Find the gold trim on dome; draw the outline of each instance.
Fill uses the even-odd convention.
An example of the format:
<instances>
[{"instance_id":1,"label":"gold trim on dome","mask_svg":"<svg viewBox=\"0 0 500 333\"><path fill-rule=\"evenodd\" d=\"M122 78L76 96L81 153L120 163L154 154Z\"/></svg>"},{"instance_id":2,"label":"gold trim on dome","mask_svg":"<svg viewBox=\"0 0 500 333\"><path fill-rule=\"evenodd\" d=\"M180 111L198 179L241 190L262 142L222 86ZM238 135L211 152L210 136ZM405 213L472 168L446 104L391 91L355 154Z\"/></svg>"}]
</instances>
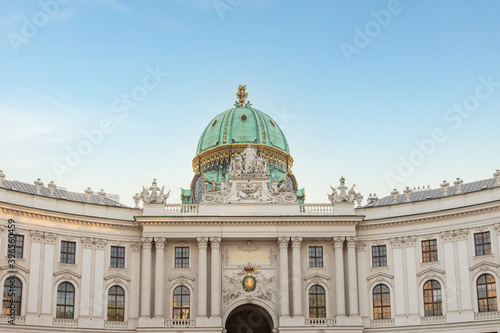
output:
<instances>
[{"instance_id":1,"label":"gold trim on dome","mask_svg":"<svg viewBox=\"0 0 500 333\"><path fill-rule=\"evenodd\" d=\"M260 115L258 111L256 110L253 111L257 114L257 115L259 119L261 126L262 135L263 143L265 144L266 142L264 126Z\"/></svg>"},{"instance_id":2,"label":"gold trim on dome","mask_svg":"<svg viewBox=\"0 0 500 333\"><path fill-rule=\"evenodd\" d=\"M207 169L216 165L220 165L224 163L229 163L232 156L236 153L241 154L248 145L248 143L242 143L240 144L228 144L212 148L203 152L195 157L192 162L193 170L195 172L202 172ZM268 165L276 167L286 171L291 169L293 165L293 158L289 155L281 150L268 145L258 144L252 144L253 147L263 154Z\"/></svg>"},{"instance_id":3,"label":"gold trim on dome","mask_svg":"<svg viewBox=\"0 0 500 333\"><path fill-rule=\"evenodd\" d=\"M223 143L225 144L226 142L227 130L228 124L231 114L234 109L233 107L232 109L230 109L228 114L226 118L226 121L224 131Z\"/></svg>"}]
</instances>

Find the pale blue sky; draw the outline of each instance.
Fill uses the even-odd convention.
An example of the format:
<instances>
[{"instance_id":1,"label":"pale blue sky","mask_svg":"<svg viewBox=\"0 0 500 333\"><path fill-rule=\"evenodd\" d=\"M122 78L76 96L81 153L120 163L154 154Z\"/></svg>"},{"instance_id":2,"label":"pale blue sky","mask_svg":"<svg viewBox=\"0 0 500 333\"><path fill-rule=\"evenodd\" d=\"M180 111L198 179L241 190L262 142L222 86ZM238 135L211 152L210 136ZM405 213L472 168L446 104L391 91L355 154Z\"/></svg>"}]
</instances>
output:
<instances>
[{"instance_id":1,"label":"pale blue sky","mask_svg":"<svg viewBox=\"0 0 500 333\"><path fill-rule=\"evenodd\" d=\"M180 202L180 187L188 188L193 175L191 164L201 132L215 115L231 107L239 84L246 84L252 105L274 117L287 136L295 164L293 170L301 186L306 188L307 202L327 202L326 193L342 175L366 197L371 191L385 197L395 185L401 192L405 186L438 185L445 179L451 182L458 176L467 182L491 177L500 164L498 152L500 112L500 1L343 1L233 0L119 1L115 0L35 1L4 0L0 4L0 166L8 178L32 183L38 177L80 193L87 187L119 194L123 203L132 205L131 197L154 178L173 191L168 202ZM114 119L113 127L70 172L56 172L53 166L65 165L68 152L87 140L83 132L95 130L103 119ZM438 128L447 139L439 141L428 155L423 153L415 141L429 140ZM126 117L117 120L125 111L122 96L141 91L146 93ZM398 173L401 158L414 160L412 172ZM461 115L453 110L453 104L464 104L469 110ZM158 82L148 77L150 71L161 71ZM141 89L144 78L150 90Z\"/></svg>"}]
</instances>

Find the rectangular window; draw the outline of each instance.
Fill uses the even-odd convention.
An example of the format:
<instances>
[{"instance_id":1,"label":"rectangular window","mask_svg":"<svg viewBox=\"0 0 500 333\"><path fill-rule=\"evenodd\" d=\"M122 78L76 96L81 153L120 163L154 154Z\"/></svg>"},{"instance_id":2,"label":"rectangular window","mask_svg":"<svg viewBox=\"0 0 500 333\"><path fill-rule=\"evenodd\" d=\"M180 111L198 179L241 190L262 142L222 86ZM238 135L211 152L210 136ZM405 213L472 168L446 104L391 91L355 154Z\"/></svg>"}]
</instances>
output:
<instances>
[{"instance_id":1,"label":"rectangular window","mask_svg":"<svg viewBox=\"0 0 500 333\"><path fill-rule=\"evenodd\" d=\"M189 268L189 247L175 247L175 268Z\"/></svg>"},{"instance_id":2,"label":"rectangular window","mask_svg":"<svg viewBox=\"0 0 500 333\"><path fill-rule=\"evenodd\" d=\"M425 240L427 241L422 241L422 258L423 262L433 262L438 260L437 253L437 240Z\"/></svg>"},{"instance_id":3,"label":"rectangular window","mask_svg":"<svg viewBox=\"0 0 500 333\"><path fill-rule=\"evenodd\" d=\"M310 246L309 249L309 267L313 268L318 267L323 267L323 247L321 246Z\"/></svg>"},{"instance_id":4,"label":"rectangular window","mask_svg":"<svg viewBox=\"0 0 500 333\"><path fill-rule=\"evenodd\" d=\"M372 266L375 267L380 267L387 266L387 258L386 245L382 245L378 246L372 246Z\"/></svg>"},{"instance_id":5,"label":"rectangular window","mask_svg":"<svg viewBox=\"0 0 500 333\"><path fill-rule=\"evenodd\" d=\"M111 256L110 267L113 268L124 268L125 258L125 247L123 247L111 246Z\"/></svg>"},{"instance_id":6,"label":"rectangular window","mask_svg":"<svg viewBox=\"0 0 500 333\"><path fill-rule=\"evenodd\" d=\"M75 242L62 241L61 243L60 262L60 263L75 264L75 260L76 244Z\"/></svg>"},{"instance_id":7,"label":"rectangular window","mask_svg":"<svg viewBox=\"0 0 500 333\"><path fill-rule=\"evenodd\" d=\"M24 237L23 235L22 235L15 235L15 252L14 254L15 258L23 258Z\"/></svg>"},{"instance_id":8,"label":"rectangular window","mask_svg":"<svg viewBox=\"0 0 500 333\"><path fill-rule=\"evenodd\" d=\"M476 256L480 256L484 255L491 254L491 248L490 231L486 232L478 233L474 234L475 244L475 252Z\"/></svg>"}]
</instances>

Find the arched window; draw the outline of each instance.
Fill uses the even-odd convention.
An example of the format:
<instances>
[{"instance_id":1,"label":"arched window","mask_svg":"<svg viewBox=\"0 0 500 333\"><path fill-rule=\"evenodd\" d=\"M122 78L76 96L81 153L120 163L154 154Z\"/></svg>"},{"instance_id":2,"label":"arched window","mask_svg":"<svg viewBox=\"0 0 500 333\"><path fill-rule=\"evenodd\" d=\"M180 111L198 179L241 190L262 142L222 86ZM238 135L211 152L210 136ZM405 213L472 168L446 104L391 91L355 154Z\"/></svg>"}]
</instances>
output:
<instances>
[{"instance_id":1,"label":"arched window","mask_svg":"<svg viewBox=\"0 0 500 333\"><path fill-rule=\"evenodd\" d=\"M179 286L174 289L173 296L173 319L190 319L190 293L189 289L185 286Z\"/></svg>"},{"instance_id":2,"label":"arched window","mask_svg":"<svg viewBox=\"0 0 500 333\"><path fill-rule=\"evenodd\" d=\"M12 299L14 305L15 315L20 317L21 311L22 287L22 283L20 279L16 277L10 278L9 276L5 281L4 286L2 312L3 315L9 315L12 308L11 309ZM12 295L9 298L9 292Z\"/></svg>"},{"instance_id":3,"label":"arched window","mask_svg":"<svg viewBox=\"0 0 500 333\"><path fill-rule=\"evenodd\" d=\"M492 275L488 274L483 274L478 278L477 282L477 286L478 304L479 312L484 312L497 311L496 285L495 279Z\"/></svg>"},{"instance_id":4,"label":"arched window","mask_svg":"<svg viewBox=\"0 0 500 333\"><path fill-rule=\"evenodd\" d=\"M319 285L315 285L310 288L309 293L309 318L326 318L326 296L325 291L323 287Z\"/></svg>"},{"instance_id":5,"label":"arched window","mask_svg":"<svg viewBox=\"0 0 500 333\"><path fill-rule=\"evenodd\" d=\"M109 289L108 294L107 321L124 321L125 294L123 288L119 286L114 286Z\"/></svg>"},{"instance_id":6,"label":"arched window","mask_svg":"<svg viewBox=\"0 0 500 333\"><path fill-rule=\"evenodd\" d=\"M383 284L378 284L373 290L373 298L374 320L386 319L391 319L390 295L390 291L387 286Z\"/></svg>"},{"instance_id":7,"label":"arched window","mask_svg":"<svg viewBox=\"0 0 500 333\"><path fill-rule=\"evenodd\" d=\"M428 280L424 285L424 302L425 316L442 316L442 297L441 286L439 282L435 280Z\"/></svg>"},{"instance_id":8,"label":"arched window","mask_svg":"<svg viewBox=\"0 0 500 333\"><path fill-rule=\"evenodd\" d=\"M57 293L56 319L57 318L70 319L74 319L75 290L72 284L68 282L63 282L58 286Z\"/></svg>"}]
</instances>

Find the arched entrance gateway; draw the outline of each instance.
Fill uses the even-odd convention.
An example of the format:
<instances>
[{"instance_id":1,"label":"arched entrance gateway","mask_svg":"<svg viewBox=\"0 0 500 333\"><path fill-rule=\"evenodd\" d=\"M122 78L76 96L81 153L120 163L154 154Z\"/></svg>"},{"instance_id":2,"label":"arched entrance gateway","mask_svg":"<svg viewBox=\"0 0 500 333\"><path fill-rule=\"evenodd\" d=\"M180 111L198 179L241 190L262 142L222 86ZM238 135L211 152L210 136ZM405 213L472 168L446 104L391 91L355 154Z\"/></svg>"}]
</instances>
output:
<instances>
[{"instance_id":1,"label":"arched entrance gateway","mask_svg":"<svg viewBox=\"0 0 500 333\"><path fill-rule=\"evenodd\" d=\"M265 309L257 305L250 304L246 305L243 305L236 308L230 313L226 322L225 327L228 333L272 333L273 322L271 317Z\"/></svg>"}]
</instances>

